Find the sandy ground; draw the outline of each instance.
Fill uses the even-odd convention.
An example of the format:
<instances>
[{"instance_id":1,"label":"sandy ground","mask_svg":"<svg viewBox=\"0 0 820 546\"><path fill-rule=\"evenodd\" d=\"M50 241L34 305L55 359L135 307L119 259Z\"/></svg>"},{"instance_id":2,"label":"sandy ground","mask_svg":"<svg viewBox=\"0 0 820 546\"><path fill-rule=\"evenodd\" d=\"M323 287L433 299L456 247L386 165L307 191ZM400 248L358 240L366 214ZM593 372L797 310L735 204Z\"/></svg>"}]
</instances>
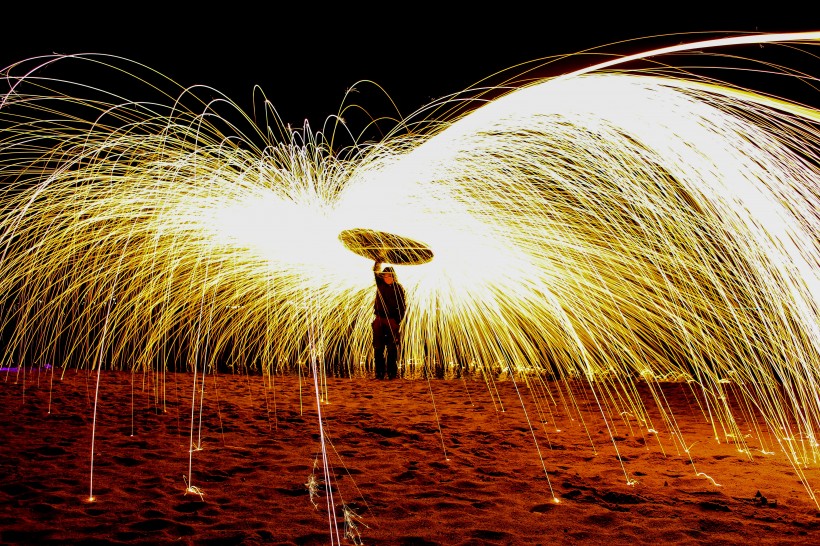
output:
<instances>
[{"instance_id":1,"label":"sandy ground","mask_svg":"<svg viewBox=\"0 0 820 546\"><path fill-rule=\"evenodd\" d=\"M564 384L528 385L511 381L328 379L318 384L324 400L318 409L313 377L210 375L194 387L194 374L139 374L105 371L100 374L95 423L96 372L70 370L61 375L50 370L3 371L0 384L2 415L0 453L0 538L3 544L397 544L405 545L532 544L820 544L820 511L808 492L820 482L818 467L795 468L767 436L746 438L751 458L734 444L715 441L715 432L685 384L663 384L662 389L682 436L680 441L660 419L643 425L610 407L602 413L590 391ZM756 423L741 423L752 433Z\"/></svg>"}]
</instances>

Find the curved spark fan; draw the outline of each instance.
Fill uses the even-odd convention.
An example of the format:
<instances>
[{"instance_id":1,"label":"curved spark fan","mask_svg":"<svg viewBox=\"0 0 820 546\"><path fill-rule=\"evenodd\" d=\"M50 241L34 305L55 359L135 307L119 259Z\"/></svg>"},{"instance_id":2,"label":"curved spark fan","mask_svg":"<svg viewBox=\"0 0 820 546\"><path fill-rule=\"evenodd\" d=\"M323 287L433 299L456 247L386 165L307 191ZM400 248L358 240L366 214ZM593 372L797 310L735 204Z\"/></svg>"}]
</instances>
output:
<instances>
[{"instance_id":1,"label":"curved spark fan","mask_svg":"<svg viewBox=\"0 0 820 546\"><path fill-rule=\"evenodd\" d=\"M719 82L716 60L742 60L742 51L707 54L716 48L771 44L792 52L820 44L820 32L752 35L681 44L604 61L570 73L443 99L409 117L383 140L338 150L327 133L287 132L277 141L272 125L260 126L231 103L190 89L156 97L162 86L129 86L129 99L91 84L41 74L68 62L99 69L101 83L128 73L112 58L89 55L41 59L0 70L0 192L0 317L4 346L0 364L147 370L218 370L220 366L287 373L320 362L352 374L367 374L372 360L372 278L346 249L371 259L400 264L434 263L407 271L408 312L402 326L402 371L423 376L432 362L447 369L536 381L581 381L594 391L602 416L616 423L628 414L650 435L665 427L680 447L687 445L661 392L661 382L678 381L690 389L725 442L748 454L777 442L820 509L803 468L820 460L820 166L820 108ZM797 71L762 59L753 80L769 75L817 94L820 69L809 67ZM657 62L658 57L690 53L685 70ZM375 225L387 232L342 228ZM637 390L639 381L652 392L644 399ZM746 423L758 432L752 441Z\"/></svg>"},{"instance_id":2,"label":"curved spark fan","mask_svg":"<svg viewBox=\"0 0 820 546\"><path fill-rule=\"evenodd\" d=\"M339 235L339 240L350 250L359 255L373 260L400 265L414 265L426 263L433 259L433 251L424 243L402 236L386 232L362 228L355 228L342 231Z\"/></svg>"}]
</instances>

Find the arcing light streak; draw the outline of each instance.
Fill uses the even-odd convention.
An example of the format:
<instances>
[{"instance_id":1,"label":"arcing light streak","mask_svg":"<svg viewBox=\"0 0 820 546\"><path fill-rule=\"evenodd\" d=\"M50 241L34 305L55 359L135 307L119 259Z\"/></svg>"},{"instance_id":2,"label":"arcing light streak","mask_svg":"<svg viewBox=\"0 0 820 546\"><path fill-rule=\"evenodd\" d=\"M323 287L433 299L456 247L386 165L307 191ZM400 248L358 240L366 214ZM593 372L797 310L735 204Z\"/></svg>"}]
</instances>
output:
<instances>
[{"instance_id":1,"label":"arcing light streak","mask_svg":"<svg viewBox=\"0 0 820 546\"><path fill-rule=\"evenodd\" d=\"M613 61L517 88L464 115L409 121L382 141L334 151L323 134L290 132L277 142L265 126L249 137L216 111L229 102L191 103L193 89L171 102L136 102L40 77L37 69L15 78L16 66L4 72L12 88L0 101L0 169L5 180L0 281L7 319L15 324L5 359L152 370L180 358L183 366L215 366L226 359L273 373L304 366L311 345L358 374L369 357L372 281L370 263L346 250L337 238L344 229L365 228L400 234L429 244L435 260L398 270L410 303L404 331L403 362L417 369L434 359L527 377L583 378L597 386L615 410L627 409L648 424L649 416L632 387L635 381L689 380L727 438L743 439L736 416L761 417L798 469L817 462L820 419L820 331L818 325L820 258L818 110L695 77L669 68L629 69L626 62L670 53L749 43L816 44L820 32L699 42ZM84 61L104 65L112 59L90 57ZM308 316L318 336L309 341Z\"/></svg>"}]
</instances>

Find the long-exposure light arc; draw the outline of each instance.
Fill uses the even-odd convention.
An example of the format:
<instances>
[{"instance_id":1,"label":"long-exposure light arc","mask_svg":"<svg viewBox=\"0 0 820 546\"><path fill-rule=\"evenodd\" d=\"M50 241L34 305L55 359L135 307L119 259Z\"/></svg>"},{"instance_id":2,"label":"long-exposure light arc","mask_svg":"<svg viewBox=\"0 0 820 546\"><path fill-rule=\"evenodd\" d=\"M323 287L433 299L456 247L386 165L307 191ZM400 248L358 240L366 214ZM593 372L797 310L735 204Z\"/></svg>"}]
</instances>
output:
<instances>
[{"instance_id":1,"label":"long-exposure light arc","mask_svg":"<svg viewBox=\"0 0 820 546\"><path fill-rule=\"evenodd\" d=\"M245 368L270 374L308 369L315 354L323 373L366 374L369 366L372 275L368 261L345 250L337 234L358 227L394 233L427 243L436 258L427 263L396 268L409 300L401 361L409 374L457 366L481 373L506 374L530 382L580 379L594 385L614 410L626 407L649 423L644 401L634 399L633 382L686 381L709 404L722 435L742 438L737 413L758 412L798 470L817 461L820 420L820 287L818 110L811 105L695 77L687 71L629 69L629 62L690 51L765 44L815 48L820 32L700 40L611 60L507 90L473 110L446 119L407 119L385 139L334 151L331 137L304 127L283 135L274 110L264 115L277 128L259 127L225 97L199 100L193 87L175 96L135 75L134 79L168 100L132 101L89 84L50 80L37 68L10 67L1 72L10 89L0 99L0 176L4 178L0 274L7 348L4 364L143 370ZM67 61L95 63L128 76L115 58L90 56L46 57L40 67ZM801 81L817 85L810 71L799 72Z\"/></svg>"}]
</instances>

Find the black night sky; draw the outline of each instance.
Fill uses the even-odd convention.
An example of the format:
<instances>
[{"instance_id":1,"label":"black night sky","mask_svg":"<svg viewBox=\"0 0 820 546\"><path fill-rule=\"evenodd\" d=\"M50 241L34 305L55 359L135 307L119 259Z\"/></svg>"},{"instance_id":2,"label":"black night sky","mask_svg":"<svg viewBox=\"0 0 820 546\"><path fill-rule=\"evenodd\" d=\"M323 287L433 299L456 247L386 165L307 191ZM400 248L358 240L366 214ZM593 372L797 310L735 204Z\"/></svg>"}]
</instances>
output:
<instances>
[{"instance_id":1,"label":"black night sky","mask_svg":"<svg viewBox=\"0 0 820 546\"><path fill-rule=\"evenodd\" d=\"M624 3L601 10L585 3L546 4L529 8L506 2L485 11L440 10L444 4L391 7L392 14L351 3L328 8L306 2L301 4L228 2L213 5L195 4L189 8L174 2L150 6L144 3L88 8L69 3L57 8L16 4L14 13L5 10L0 38L0 67L29 57L57 53L103 53L121 56L143 63L185 86L200 84L216 88L246 110L251 109L253 87L258 84L285 122L300 127L306 118L314 128L339 109L346 90L362 79L379 83L405 116L440 96L457 92L501 70L542 57L571 53L620 41L674 33L700 32L702 37L721 37L743 32L813 31L811 16L780 4L757 7L741 3L742 9L721 8L721 13L682 3L648 4ZM375 86L356 85L359 94L351 100L372 109L388 108ZM685 41L668 37L620 45L613 52L634 52Z\"/></svg>"}]
</instances>

